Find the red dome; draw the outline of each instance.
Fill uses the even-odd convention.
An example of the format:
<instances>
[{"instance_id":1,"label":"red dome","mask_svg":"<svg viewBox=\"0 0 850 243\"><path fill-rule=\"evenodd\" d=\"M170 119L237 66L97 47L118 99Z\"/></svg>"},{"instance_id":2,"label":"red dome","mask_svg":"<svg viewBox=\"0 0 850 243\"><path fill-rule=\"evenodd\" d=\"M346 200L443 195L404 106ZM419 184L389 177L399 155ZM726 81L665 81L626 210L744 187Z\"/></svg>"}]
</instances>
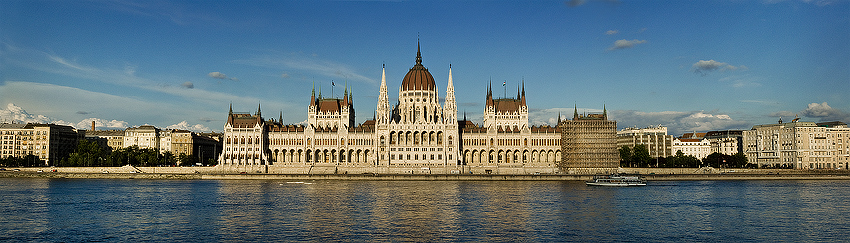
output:
<instances>
[{"instance_id":1,"label":"red dome","mask_svg":"<svg viewBox=\"0 0 850 243\"><path fill-rule=\"evenodd\" d=\"M421 55L418 48L417 52L416 63L410 70L406 75L403 80L401 88L402 91L417 90L424 90L435 91L436 87L434 79L428 70L421 63Z\"/></svg>"}]
</instances>

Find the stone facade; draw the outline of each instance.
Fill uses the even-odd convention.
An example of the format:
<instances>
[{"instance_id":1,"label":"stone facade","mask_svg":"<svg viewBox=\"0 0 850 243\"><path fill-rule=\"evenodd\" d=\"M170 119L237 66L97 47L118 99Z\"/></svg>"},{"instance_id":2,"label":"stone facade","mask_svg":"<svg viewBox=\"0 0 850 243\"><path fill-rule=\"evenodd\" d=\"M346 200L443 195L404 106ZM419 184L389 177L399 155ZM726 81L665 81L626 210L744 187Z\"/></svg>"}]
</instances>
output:
<instances>
[{"instance_id":1,"label":"stone facade","mask_svg":"<svg viewBox=\"0 0 850 243\"><path fill-rule=\"evenodd\" d=\"M28 155L34 155L45 162L45 166L54 165L60 160L67 157L76 149L77 141L81 138L78 133L73 127L61 125L49 124L30 124L0 124L0 146L0 156L4 157L24 157Z\"/></svg>"},{"instance_id":2,"label":"stone facade","mask_svg":"<svg viewBox=\"0 0 850 243\"><path fill-rule=\"evenodd\" d=\"M561 148L563 152L562 162L559 166L561 170L570 173L592 173L611 172L619 166L619 153L617 149L617 139L616 135L617 129L616 121L608 120L607 115L607 110L603 109L603 114L591 114L579 116L577 109L576 109L572 120L560 122L561 134Z\"/></svg>"},{"instance_id":3,"label":"stone facade","mask_svg":"<svg viewBox=\"0 0 850 243\"><path fill-rule=\"evenodd\" d=\"M675 136L667 134L667 127L661 126L660 125L655 127L637 128L627 128L617 131L617 149L626 146L633 149L637 144L645 144L651 157L653 158L673 156L672 145L674 137Z\"/></svg>"},{"instance_id":4,"label":"stone facade","mask_svg":"<svg viewBox=\"0 0 850 243\"><path fill-rule=\"evenodd\" d=\"M780 122L776 124L757 125L743 133L746 154L751 163L757 164L761 167L775 167L805 169L847 169L850 164L850 147L847 142L850 131L845 123L837 122L823 123L801 122L795 121L790 123L784 123Z\"/></svg>"},{"instance_id":5,"label":"stone facade","mask_svg":"<svg viewBox=\"0 0 850 243\"><path fill-rule=\"evenodd\" d=\"M331 173L495 173L506 174L529 173L555 173L561 157L561 135L558 127L536 127L528 125L528 108L525 103L525 91L518 89L516 98L494 99L489 88L485 107L483 124L477 125L465 120L459 122L451 66L445 93L445 102L441 105L438 87L429 71L422 64L421 53L418 49L415 64L401 82L396 105L390 105L386 76L383 70L374 119L358 125L354 124L353 97L347 88L342 98L325 98L314 90L307 108L308 119L306 125L287 125L279 120L264 120L259 109L255 114L233 113L231 108L224 130L224 150L219 159L220 166L242 171L275 173L283 168L306 168L311 173L327 173L326 169L333 168Z\"/></svg>"}]
</instances>

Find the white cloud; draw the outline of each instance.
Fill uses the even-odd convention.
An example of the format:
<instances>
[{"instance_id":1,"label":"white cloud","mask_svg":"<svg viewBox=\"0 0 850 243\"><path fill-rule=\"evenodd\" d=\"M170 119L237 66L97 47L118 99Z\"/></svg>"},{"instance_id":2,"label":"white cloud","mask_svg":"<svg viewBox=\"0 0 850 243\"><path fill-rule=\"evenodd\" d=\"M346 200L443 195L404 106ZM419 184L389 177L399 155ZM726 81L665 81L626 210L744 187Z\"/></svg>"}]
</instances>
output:
<instances>
[{"instance_id":1,"label":"white cloud","mask_svg":"<svg viewBox=\"0 0 850 243\"><path fill-rule=\"evenodd\" d=\"M717 114L713 112L695 111L687 112L673 111L651 112L643 112L631 110L615 110L609 112L609 119L618 121L618 127L643 127L651 125L663 125L668 127L668 134L673 135L680 135L686 132L704 132L717 130L738 129L746 129L752 126L747 122L735 120L730 116L726 114Z\"/></svg>"},{"instance_id":2,"label":"white cloud","mask_svg":"<svg viewBox=\"0 0 850 243\"><path fill-rule=\"evenodd\" d=\"M232 77L230 77L223 73L219 72L210 72L208 75L209 77L217 79L224 79L229 80L238 81L238 78Z\"/></svg>"},{"instance_id":3,"label":"white cloud","mask_svg":"<svg viewBox=\"0 0 850 243\"><path fill-rule=\"evenodd\" d=\"M606 35L613 35L619 33L619 31L617 30L608 30L607 32L606 30Z\"/></svg>"},{"instance_id":4,"label":"white cloud","mask_svg":"<svg viewBox=\"0 0 850 243\"><path fill-rule=\"evenodd\" d=\"M95 121L97 129L123 129L129 126L128 122L115 120L108 120L96 118L88 118L76 123L67 122L62 120L58 120L50 118L44 115L38 115L29 113L21 107L9 102L6 107L6 108L0 111L0 116L4 120L1 122L11 122L24 124L26 123L54 124L71 126L78 129L91 129L91 122Z\"/></svg>"},{"instance_id":5,"label":"white cloud","mask_svg":"<svg viewBox=\"0 0 850 243\"><path fill-rule=\"evenodd\" d=\"M11 122L20 123L49 123L53 121L46 116L42 115L36 115L27 113L23 108L16 105L12 103L8 103L5 109L0 110L0 118L2 118L2 122L11 123Z\"/></svg>"},{"instance_id":6,"label":"white cloud","mask_svg":"<svg viewBox=\"0 0 850 243\"><path fill-rule=\"evenodd\" d=\"M647 42L646 40L639 40L635 39L633 40L629 40L621 39L623 40L618 40L614 42L613 46L612 46L608 49L609 51L614 50L631 48L639 44L643 44Z\"/></svg>"},{"instance_id":7,"label":"white cloud","mask_svg":"<svg viewBox=\"0 0 850 243\"><path fill-rule=\"evenodd\" d=\"M87 118L76 124L70 125L79 129L84 129L88 130L91 129L91 122L95 120L95 129L99 130L103 130L114 129L122 130L130 126L128 122L115 120L110 120L95 118Z\"/></svg>"},{"instance_id":8,"label":"white cloud","mask_svg":"<svg viewBox=\"0 0 850 243\"><path fill-rule=\"evenodd\" d=\"M708 75L708 72L716 71L735 70L749 70L745 65L738 66L734 66L727 63L715 61L716 60L700 60L692 65L691 71L698 74L704 76Z\"/></svg>"},{"instance_id":9,"label":"white cloud","mask_svg":"<svg viewBox=\"0 0 850 243\"><path fill-rule=\"evenodd\" d=\"M286 79L291 77L290 76L288 73L282 73L281 75L281 79L282 78Z\"/></svg>"},{"instance_id":10,"label":"white cloud","mask_svg":"<svg viewBox=\"0 0 850 243\"><path fill-rule=\"evenodd\" d=\"M212 130L211 129L201 124L190 125L187 121L183 121L179 123L165 127L169 129L187 130L195 132L209 132Z\"/></svg>"},{"instance_id":11,"label":"white cloud","mask_svg":"<svg viewBox=\"0 0 850 243\"><path fill-rule=\"evenodd\" d=\"M830 107L826 101L822 103L812 103L808 104L805 110L801 111L801 114L807 117L818 118L822 121L841 121L850 122L850 113L837 109Z\"/></svg>"}]
</instances>

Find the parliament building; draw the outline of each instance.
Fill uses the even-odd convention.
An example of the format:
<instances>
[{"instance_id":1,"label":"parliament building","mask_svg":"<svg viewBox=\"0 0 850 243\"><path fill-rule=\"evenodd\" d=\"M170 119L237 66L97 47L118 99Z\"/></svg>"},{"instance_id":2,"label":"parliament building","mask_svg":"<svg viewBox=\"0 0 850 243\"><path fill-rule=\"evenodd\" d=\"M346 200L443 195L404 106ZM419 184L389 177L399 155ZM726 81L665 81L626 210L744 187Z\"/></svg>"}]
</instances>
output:
<instances>
[{"instance_id":1,"label":"parliament building","mask_svg":"<svg viewBox=\"0 0 850 243\"><path fill-rule=\"evenodd\" d=\"M487 92L482 125L464 119L459 121L451 68L450 68L442 105L439 88L428 69L424 67L418 46L415 63L402 80L396 103L391 106L384 68L374 118L355 126L354 100L347 88L342 98L325 98L313 89L307 110L307 124L283 124L281 119L264 119L259 106L256 113L234 113L231 106L224 129L223 150L219 159L219 166L229 170L253 173L335 174L387 173L392 174L542 174L565 173L568 169L562 159L563 141L574 142L576 136L563 137L562 129L564 122L559 119L559 126L530 126L524 83L515 98L494 99L490 87ZM616 156L615 121L614 126L602 136L611 136L611 149L604 151ZM612 168L609 161L598 164L569 161L571 165Z\"/></svg>"}]
</instances>

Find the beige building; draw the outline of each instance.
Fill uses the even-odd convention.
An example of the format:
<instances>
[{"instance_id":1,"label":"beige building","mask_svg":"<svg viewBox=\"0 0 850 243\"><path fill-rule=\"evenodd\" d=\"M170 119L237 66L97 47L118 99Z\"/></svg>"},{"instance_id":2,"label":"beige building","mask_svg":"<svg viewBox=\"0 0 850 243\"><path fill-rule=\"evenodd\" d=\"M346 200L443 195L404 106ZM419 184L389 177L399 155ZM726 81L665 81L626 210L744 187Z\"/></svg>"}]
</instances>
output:
<instances>
[{"instance_id":1,"label":"beige building","mask_svg":"<svg viewBox=\"0 0 850 243\"><path fill-rule=\"evenodd\" d=\"M804 169L847 169L850 164L850 154L847 140L850 135L850 130L843 122L829 122L825 123L803 122L794 121L790 123L783 123L781 121L775 124L758 125L743 133L746 154L751 163L757 164L761 167L774 167Z\"/></svg>"},{"instance_id":2,"label":"beige building","mask_svg":"<svg viewBox=\"0 0 850 243\"><path fill-rule=\"evenodd\" d=\"M560 125L562 137L561 140L561 146L563 153L562 162L559 166L562 172L573 173L595 173L608 172L619 167L619 155L617 147L617 128L616 121L607 120L607 109L604 108L602 114L589 114L580 116L576 107L573 119L561 122Z\"/></svg>"},{"instance_id":3,"label":"beige building","mask_svg":"<svg viewBox=\"0 0 850 243\"><path fill-rule=\"evenodd\" d=\"M99 140L103 141L105 147L111 151L113 151L124 147L124 131L118 130L93 130L89 131L84 131L86 139L95 140Z\"/></svg>"},{"instance_id":4,"label":"beige building","mask_svg":"<svg viewBox=\"0 0 850 243\"><path fill-rule=\"evenodd\" d=\"M477 125L469 121L461 121L461 131L463 158L463 164L467 164L473 173L500 173L517 174L554 173L561 158L560 142L561 132L558 127L542 126L529 126L528 113L524 87L523 83L522 91L518 89L516 98L509 98L493 99L492 88L488 88L485 106L483 124Z\"/></svg>"},{"instance_id":5,"label":"beige building","mask_svg":"<svg viewBox=\"0 0 850 243\"><path fill-rule=\"evenodd\" d=\"M125 148L129 147L136 146L141 149L150 148L155 149L160 152L160 129L150 125L144 125L142 126L129 128L125 129L124 134L122 147Z\"/></svg>"},{"instance_id":6,"label":"beige building","mask_svg":"<svg viewBox=\"0 0 850 243\"><path fill-rule=\"evenodd\" d=\"M710 153L719 153L727 155L733 155L739 153L743 153L743 131L739 130L728 130L724 131L711 131L705 134L705 138L709 140L710 144Z\"/></svg>"},{"instance_id":7,"label":"beige building","mask_svg":"<svg viewBox=\"0 0 850 243\"><path fill-rule=\"evenodd\" d=\"M673 156L672 145L674 136L667 134L667 127L666 127L660 125L655 127L637 128L638 127L627 128L617 131L617 147L618 149L625 146L632 148L639 144L644 144L647 148L651 157L653 158Z\"/></svg>"},{"instance_id":8,"label":"beige building","mask_svg":"<svg viewBox=\"0 0 850 243\"><path fill-rule=\"evenodd\" d=\"M528 111L523 90L519 90L516 98L494 99L488 88L483 123L479 125L458 120L452 70L449 66L445 98L441 98L439 88L431 74L422 63L421 53L417 50L415 63L401 81L397 102L391 106L386 74L383 70L374 119L355 125L353 98L348 87L341 98L325 97L313 90L307 109L307 125L285 125L281 120L264 120L259 109L253 114L229 112L224 128L224 150L219 159L219 164L223 167L249 172L288 171L292 168L306 168L303 173L458 173L554 173L560 160L560 134L555 127L528 127Z\"/></svg>"},{"instance_id":9,"label":"beige building","mask_svg":"<svg viewBox=\"0 0 850 243\"><path fill-rule=\"evenodd\" d=\"M711 142L707 139L701 136L698 138L675 138L673 141L672 151L674 155L680 150L684 155L688 155L693 156L701 160L708 156L711 152Z\"/></svg>"},{"instance_id":10,"label":"beige building","mask_svg":"<svg viewBox=\"0 0 850 243\"><path fill-rule=\"evenodd\" d=\"M220 141L210 137L202 136L198 134L187 130L167 129L160 129L150 125L145 125L137 127L129 128L124 131L121 146L125 148L133 146L137 146L141 149L149 148L154 149L161 154L169 152L176 156L183 154L196 157L202 163L206 164L208 160L217 158L222 146ZM113 139L118 140L117 133L106 131L97 131L93 133L101 137L106 136L112 140L108 135L116 135ZM110 147L114 145L119 145L117 140L115 143L110 142Z\"/></svg>"},{"instance_id":11,"label":"beige building","mask_svg":"<svg viewBox=\"0 0 850 243\"><path fill-rule=\"evenodd\" d=\"M67 158L76 148L77 142L80 137L75 129L69 126L50 124L30 124L0 124L0 143L2 147L0 150L0 154L3 158L10 157L24 157L28 155L32 155L36 156L41 160L45 161L45 166L54 165L64 158Z\"/></svg>"}]
</instances>

